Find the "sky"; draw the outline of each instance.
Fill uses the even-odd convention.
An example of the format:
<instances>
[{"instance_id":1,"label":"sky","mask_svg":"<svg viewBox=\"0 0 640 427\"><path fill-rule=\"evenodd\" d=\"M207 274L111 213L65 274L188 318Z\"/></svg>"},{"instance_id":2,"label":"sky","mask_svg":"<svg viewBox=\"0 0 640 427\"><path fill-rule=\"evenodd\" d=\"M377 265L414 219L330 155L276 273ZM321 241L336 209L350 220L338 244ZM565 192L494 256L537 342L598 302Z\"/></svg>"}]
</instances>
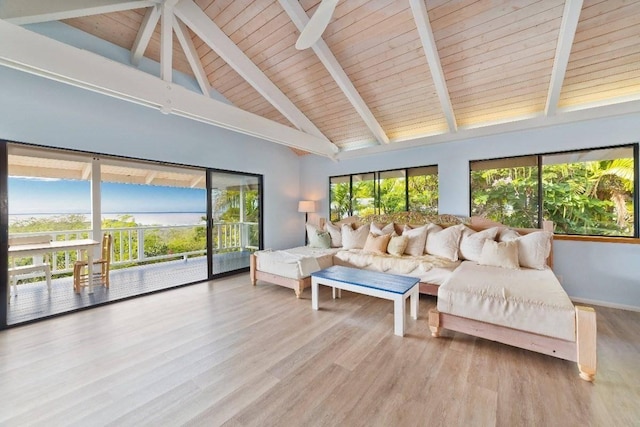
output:
<instances>
[{"instance_id":1,"label":"sky","mask_svg":"<svg viewBox=\"0 0 640 427\"><path fill-rule=\"evenodd\" d=\"M66 214L70 213L85 214L90 213L90 182L86 181L22 178L10 177L8 185L9 215L32 214ZM200 189L114 183L102 182L102 213L147 213L170 212L206 212L206 190Z\"/></svg>"}]
</instances>

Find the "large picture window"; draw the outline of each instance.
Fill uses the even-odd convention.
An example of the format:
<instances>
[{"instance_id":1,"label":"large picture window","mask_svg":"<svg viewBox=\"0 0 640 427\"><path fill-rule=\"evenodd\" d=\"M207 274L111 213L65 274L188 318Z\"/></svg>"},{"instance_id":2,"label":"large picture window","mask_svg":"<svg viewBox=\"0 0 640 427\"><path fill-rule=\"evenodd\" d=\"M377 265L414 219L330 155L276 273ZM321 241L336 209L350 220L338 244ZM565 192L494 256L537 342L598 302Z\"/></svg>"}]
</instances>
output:
<instances>
[{"instance_id":1,"label":"large picture window","mask_svg":"<svg viewBox=\"0 0 640 427\"><path fill-rule=\"evenodd\" d=\"M471 214L483 216L510 226L523 227L538 227L542 220L554 221L556 234L604 236L638 237L638 232L636 224L637 208L637 145L614 147L470 162L471 202Z\"/></svg>"},{"instance_id":2,"label":"large picture window","mask_svg":"<svg viewBox=\"0 0 640 427\"><path fill-rule=\"evenodd\" d=\"M386 214L405 211L416 211L432 214L437 214L438 208L438 173L437 166L427 166L422 167L399 169L330 177L330 218L333 222L352 215L363 216L373 214Z\"/></svg>"}]
</instances>

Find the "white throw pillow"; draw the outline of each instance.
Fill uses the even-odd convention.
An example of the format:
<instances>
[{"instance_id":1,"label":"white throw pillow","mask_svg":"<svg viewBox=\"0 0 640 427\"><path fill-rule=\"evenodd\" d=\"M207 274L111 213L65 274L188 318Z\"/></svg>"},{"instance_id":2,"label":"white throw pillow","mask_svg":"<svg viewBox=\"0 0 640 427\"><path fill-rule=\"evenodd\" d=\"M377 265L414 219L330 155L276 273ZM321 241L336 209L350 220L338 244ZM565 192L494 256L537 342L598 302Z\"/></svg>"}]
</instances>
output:
<instances>
[{"instance_id":1,"label":"white throw pillow","mask_svg":"<svg viewBox=\"0 0 640 427\"><path fill-rule=\"evenodd\" d=\"M342 239L342 244L344 249L363 249L369 234L370 227L369 224L363 225L356 230L354 230L351 226L347 224L343 224L341 229Z\"/></svg>"},{"instance_id":2,"label":"white throw pillow","mask_svg":"<svg viewBox=\"0 0 640 427\"><path fill-rule=\"evenodd\" d=\"M370 228L370 232L375 235L379 235L390 234L394 233L395 229L394 224L393 222L388 224L381 228L376 225L375 223L371 223Z\"/></svg>"},{"instance_id":3,"label":"white throw pillow","mask_svg":"<svg viewBox=\"0 0 640 427\"><path fill-rule=\"evenodd\" d=\"M318 227L317 226L312 224L307 223L305 224L307 236L307 242L311 242L316 236L318 232L319 233L323 231L323 230Z\"/></svg>"},{"instance_id":4,"label":"white throw pillow","mask_svg":"<svg viewBox=\"0 0 640 427\"><path fill-rule=\"evenodd\" d=\"M478 232L468 227L463 226L461 234L459 253L460 259L475 261L479 260L485 240L495 240L498 231L498 227L494 227Z\"/></svg>"},{"instance_id":5,"label":"white throw pillow","mask_svg":"<svg viewBox=\"0 0 640 427\"><path fill-rule=\"evenodd\" d=\"M402 236L408 236L408 243L403 253L414 256L422 256L424 253L425 244L427 236L427 225L423 226L412 229L409 225L404 225Z\"/></svg>"},{"instance_id":6,"label":"white throw pillow","mask_svg":"<svg viewBox=\"0 0 640 427\"><path fill-rule=\"evenodd\" d=\"M552 233L545 231L538 231L536 232L530 233L516 239L518 246L519 262L521 267L543 270L547 267L546 261L550 254L551 248Z\"/></svg>"},{"instance_id":7,"label":"white throw pillow","mask_svg":"<svg viewBox=\"0 0 640 427\"><path fill-rule=\"evenodd\" d=\"M516 241L496 242L497 241L487 239L484 242L478 264L482 265L499 267L509 269L519 269L518 252L518 245Z\"/></svg>"},{"instance_id":8,"label":"white throw pillow","mask_svg":"<svg viewBox=\"0 0 640 427\"><path fill-rule=\"evenodd\" d=\"M341 227L333 224L334 223L328 222L326 224L326 229L329 233L331 237L331 247L337 248L338 247L342 247L342 238Z\"/></svg>"},{"instance_id":9,"label":"white throw pillow","mask_svg":"<svg viewBox=\"0 0 640 427\"><path fill-rule=\"evenodd\" d=\"M459 246L461 235L461 230L460 226L452 226L444 229L436 224L429 224L427 231L426 248L425 246L426 253L445 258L452 261L458 261L459 257Z\"/></svg>"}]
</instances>

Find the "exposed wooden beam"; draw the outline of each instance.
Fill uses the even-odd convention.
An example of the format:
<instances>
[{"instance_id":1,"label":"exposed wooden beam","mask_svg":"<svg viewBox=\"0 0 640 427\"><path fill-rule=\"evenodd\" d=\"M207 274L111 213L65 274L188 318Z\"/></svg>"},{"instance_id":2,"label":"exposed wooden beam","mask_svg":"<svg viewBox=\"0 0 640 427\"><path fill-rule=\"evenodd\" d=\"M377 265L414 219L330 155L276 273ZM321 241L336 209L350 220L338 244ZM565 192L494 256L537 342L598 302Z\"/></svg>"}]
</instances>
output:
<instances>
[{"instance_id":1,"label":"exposed wooden beam","mask_svg":"<svg viewBox=\"0 0 640 427\"><path fill-rule=\"evenodd\" d=\"M80 17L148 7L158 4L161 0L58 0L54 1L14 0L2 0L0 3L0 18L17 25L21 25L60 20Z\"/></svg>"},{"instance_id":2,"label":"exposed wooden beam","mask_svg":"<svg viewBox=\"0 0 640 427\"><path fill-rule=\"evenodd\" d=\"M190 184L190 188L195 188L204 178L204 174L200 174L202 175L197 176L191 180Z\"/></svg>"},{"instance_id":3,"label":"exposed wooden beam","mask_svg":"<svg viewBox=\"0 0 640 427\"><path fill-rule=\"evenodd\" d=\"M557 44L545 109L545 115L550 116L556 114L559 99L564 80L574 38L583 4L583 0L566 0Z\"/></svg>"},{"instance_id":4,"label":"exposed wooden beam","mask_svg":"<svg viewBox=\"0 0 640 427\"><path fill-rule=\"evenodd\" d=\"M83 169L81 177L82 180L87 180L90 178L92 169L92 163L87 163Z\"/></svg>"},{"instance_id":5,"label":"exposed wooden beam","mask_svg":"<svg viewBox=\"0 0 640 427\"><path fill-rule=\"evenodd\" d=\"M440 60L424 0L410 0L410 4L412 11L431 73L437 95L440 101L442 110L446 119L450 132L457 132L457 124L449 93Z\"/></svg>"},{"instance_id":6,"label":"exposed wooden beam","mask_svg":"<svg viewBox=\"0 0 640 427\"><path fill-rule=\"evenodd\" d=\"M172 82L173 56L173 22L174 18L173 13L173 4L166 0L161 7L161 26L160 49L160 61L161 69L160 74L162 79L167 82Z\"/></svg>"},{"instance_id":7,"label":"exposed wooden beam","mask_svg":"<svg viewBox=\"0 0 640 427\"><path fill-rule=\"evenodd\" d=\"M320 38L312 47L313 50L365 123L376 139L381 144L385 144L389 143L389 139L373 114L325 42ZM301 32L310 20L304 9L297 0L279 0L280 4L296 26Z\"/></svg>"},{"instance_id":8,"label":"exposed wooden beam","mask_svg":"<svg viewBox=\"0 0 640 427\"><path fill-rule=\"evenodd\" d=\"M181 22L175 15L173 24L175 33L188 61L203 94L210 97L210 84L195 47L192 40L189 35L189 32L185 24Z\"/></svg>"},{"instance_id":9,"label":"exposed wooden beam","mask_svg":"<svg viewBox=\"0 0 640 427\"><path fill-rule=\"evenodd\" d=\"M152 184L153 181L156 177L158 173L157 171L150 171L145 177L145 184L148 185Z\"/></svg>"},{"instance_id":10,"label":"exposed wooden beam","mask_svg":"<svg viewBox=\"0 0 640 427\"><path fill-rule=\"evenodd\" d=\"M152 35L160 17L160 7L156 5L147 9L147 11L140 26L131 51L131 62L134 66L138 66L143 55L151 39Z\"/></svg>"},{"instance_id":11,"label":"exposed wooden beam","mask_svg":"<svg viewBox=\"0 0 640 427\"><path fill-rule=\"evenodd\" d=\"M296 127L306 133L320 138L327 139L322 133L280 90L229 38L192 0L182 0L174 7L174 12L179 18L229 65L239 74Z\"/></svg>"},{"instance_id":12,"label":"exposed wooden beam","mask_svg":"<svg viewBox=\"0 0 640 427\"><path fill-rule=\"evenodd\" d=\"M0 19L0 40L11 40L16 42L8 43L0 43L0 65L5 66L53 80L159 110L164 110L180 116L312 153L333 158L338 151L337 147L326 140L280 124L219 101L201 95L175 84L165 82L154 76L100 56L88 51L76 48L6 22Z\"/></svg>"}]
</instances>

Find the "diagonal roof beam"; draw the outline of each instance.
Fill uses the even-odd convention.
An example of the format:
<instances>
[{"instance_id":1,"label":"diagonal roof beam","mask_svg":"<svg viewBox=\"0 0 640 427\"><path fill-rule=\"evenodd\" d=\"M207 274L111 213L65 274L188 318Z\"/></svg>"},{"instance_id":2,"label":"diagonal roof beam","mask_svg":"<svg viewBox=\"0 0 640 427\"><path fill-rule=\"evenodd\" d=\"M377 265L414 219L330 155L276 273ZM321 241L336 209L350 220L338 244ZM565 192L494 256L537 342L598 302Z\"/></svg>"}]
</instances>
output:
<instances>
[{"instance_id":1,"label":"diagonal roof beam","mask_svg":"<svg viewBox=\"0 0 640 427\"><path fill-rule=\"evenodd\" d=\"M151 39L152 35L160 17L160 7L156 5L147 9L147 11L144 17L131 50L131 62L134 66L138 66L143 55Z\"/></svg>"},{"instance_id":2,"label":"diagonal roof beam","mask_svg":"<svg viewBox=\"0 0 640 427\"><path fill-rule=\"evenodd\" d=\"M381 144L389 144L389 139L373 114L370 110L337 60L325 42L320 38L312 47L313 50L365 123L376 139ZM309 21L309 18L304 9L297 0L279 0L280 4L288 15L299 31L303 30Z\"/></svg>"},{"instance_id":3,"label":"diagonal roof beam","mask_svg":"<svg viewBox=\"0 0 640 427\"><path fill-rule=\"evenodd\" d=\"M280 90L229 38L192 0L181 0L174 9L174 13L183 22L253 87L295 126L302 131L320 138L327 139L322 133Z\"/></svg>"},{"instance_id":4,"label":"diagonal roof beam","mask_svg":"<svg viewBox=\"0 0 640 427\"><path fill-rule=\"evenodd\" d=\"M173 25L175 33L188 61L196 79L201 90L204 95L210 96L210 84L206 73L203 67L187 28L185 24L181 22L175 15Z\"/></svg>"},{"instance_id":5,"label":"diagonal roof beam","mask_svg":"<svg viewBox=\"0 0 640 427\"><path fill-rule=\"evenodd\" d=\"M55 0L44 1L14 0L2 0L0 3L0 18L17 25L21 25L52 21L114 12L149 7L158 4L161 0Z\"/></svg>"},{"instance_id":6,"label":"diagonal roof beam","mask_svg":"<svg viewBox=\"0 0 640 427\"><path fill-rule=\"evenodd\" d=\"M178 85L165 82L157 77L120 63L105 58L88 51L73 47L4 21L0 19L0 40L12 40L12 43L0 43L0 65L137 104L240 133L331 158L339 151L337 147L325 139L308 134L248 112L214 99L203 96Z\"/></svg>"},{"instance_id":7,"label":"diagonal roof beam","mask_svg":"<svg viewBox=\"0 0 640 427\"><path fill-rule=\"evenodd\" d=\"M545 115L550 116L556 114L561 91L564 80L574 38L583 4L583 0L566 0L555 55L545 109Z\"/></svg>"},{"instance_id":8,"label":"diagonal roof beam","mask_svg":"<svg viewBox=\"0 0 640 427\"><path fill-rule=\"evenodd\" d=\"M173 1L169 0L165 0L161 7L160 49L160 74L162 79L167 82L172 82L173 58L173 22L174 18L173 13Z\"/></svg>"},{"instance_id":9,"label":"diagonal roof beam","mask_svg":"<svg viewBox=\"0 0 640 427\"><path fill-rule=\"evenodd\" d=\"M457 127L456 120L439 57L436 44L430 24L428 14L424 0L410 0L410 4L430 70L436 91L449 128L449 132L457 132Z\"/></svg>"}]
</instances>

